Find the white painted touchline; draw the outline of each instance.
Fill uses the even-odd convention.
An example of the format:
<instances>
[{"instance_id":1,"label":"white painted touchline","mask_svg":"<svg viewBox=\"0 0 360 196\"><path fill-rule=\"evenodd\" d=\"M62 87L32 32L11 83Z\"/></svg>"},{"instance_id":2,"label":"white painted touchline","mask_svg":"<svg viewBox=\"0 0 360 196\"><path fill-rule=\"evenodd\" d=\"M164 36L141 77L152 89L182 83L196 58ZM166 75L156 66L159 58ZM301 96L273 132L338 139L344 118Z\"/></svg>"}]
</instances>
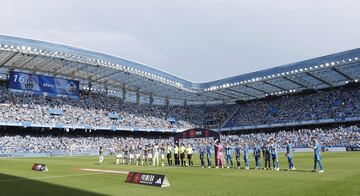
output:
<instances>
[{"instance_id":1,"label":"white painted touchline","mask_svg":"<svg viewBox=\"0 0 360 196\"><path fill-rule=\"evenodd\" d=\"M130 172L128 171L124 171L114 170L110 170L94 169L84 168L80 168L77 170L84 171L98 172L103 173L111 173L122 174L126 174L126 175Z\"/></svg>"}]
</instances>

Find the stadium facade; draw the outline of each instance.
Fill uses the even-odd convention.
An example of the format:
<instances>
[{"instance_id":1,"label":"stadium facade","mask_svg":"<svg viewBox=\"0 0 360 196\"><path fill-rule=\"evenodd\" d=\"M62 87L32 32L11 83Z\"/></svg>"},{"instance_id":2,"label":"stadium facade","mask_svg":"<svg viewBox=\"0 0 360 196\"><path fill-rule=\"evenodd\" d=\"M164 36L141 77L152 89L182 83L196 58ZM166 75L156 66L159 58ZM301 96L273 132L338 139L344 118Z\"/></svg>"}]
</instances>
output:
<instances>
[{"instance_id":1,"label":"stadium facade","mask_svg":"<svg viewBox=\"0 0 360 196\"><path fill-rule=\"evenodd\" d=\"M317 90L344 85L349 82L357 81L360 74L359 60L360 56L360 49L356 49L307 60L247 74L226 78L220 80L203 83L195 83L157 69L132 61L97 52L82 49L69 46L34 40L1 35L0 40L0 65L2 78L5 79L9 70L17 70L79 80L82 89L91 89L95 91L106 91L119 94L124 100L147 104L151 103L176 105L187 104L210 104L233 103L237 100L250 100L262 98L271 95L279 95L302 91L308 89L313 89Z\"/></svg>"},{"instance_id":2,"label":"stadium facade","mask_svg":"<svg viewBox=\"0 0 360 196\"><path fill-rule=\"evenodd\" d=\"M143 64L101 53L59 44L22 38L0 35L0 80L8 81L10 72L21 72L65 79L72 81L79 81L80 90L86 92L99 92L120 97L123 101L144 105L194 106L199 105L228 105L273 97L295 94L306 91L316 91L340 87L350 84L359 82L360 70L360 49L355 49L273 68L214 81L203 83L195 83ZM318 119L303 121L240 126L232 125L226 126L224 122L219 128L227 131L231 130L254 129L274 127L354 121L360 121L359 117L352 117L347 118ZM47 125L28 122L5 122L1 123L6 126L43 127L54 128L95 129L93 126L82 125L77 127L58 124ZM122 130L157 131L164 132L177 130L159 128L155 129L127 127L113 127L112 130ZM109 127L95 127L100 129L109 129Z\"/></svg>"}]
</instances>

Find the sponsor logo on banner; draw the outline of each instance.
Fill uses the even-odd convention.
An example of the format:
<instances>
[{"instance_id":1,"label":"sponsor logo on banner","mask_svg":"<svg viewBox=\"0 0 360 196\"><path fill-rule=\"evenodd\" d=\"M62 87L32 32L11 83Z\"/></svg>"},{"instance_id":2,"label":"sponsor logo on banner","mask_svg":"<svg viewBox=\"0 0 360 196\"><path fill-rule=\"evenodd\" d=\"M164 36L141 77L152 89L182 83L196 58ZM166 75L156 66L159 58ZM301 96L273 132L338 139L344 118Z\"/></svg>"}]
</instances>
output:
<instances>
[{"instance_id":1,"label":"sponsor logo on banner","mask_svg":"<svg viewBox=\"0 0 360 196\"><path fill-rule=\"evenodd\" d=\"M162 183L162 179L160 178L154 183L157 184L161 184Z\"/></svg>"},{"instance_id":2,"label":"sponsor logo on banner","mask_svg":"<svg viewBox=\"0 0 360 196\"><path fill-rule=\"evenodd\" d=\"M124 181L128 182L131 182L133 178L134 174L133 172L129 172L129 173L126 180Z\"/></svg>"},{"instance_id":3,"label":"sponsor logo on banner","mask_svg":"<svg viewBox=\"0 0 360 196\"><path fill-rule=\"evenodd\" d=\"M189 133L189 136L192 138L196 136L196 134L195 130L191 130Z\"/></svg>"},{"instance_id":4,"label":"sponsor logo on banner","mask_svg":"<svg viewBox=\"0 0 360 196\"><path fill-rule=\"evenodd\" d=\"M182 138L186 138L186 132L182 132Z\"/></svg>"},{"instance_id":5,"label":"sponsor logo on banner","mask_svg":"<svg viewBox=\"0 0 360 196\"><path fill-rule=\"evenodd\" d=\"M206 130L204 134L204 137L209 137L210 134L208 130Z\"/></svg>"},{"instance_id":6,"label":"sponsor logo on banner","mask_svg":"<svg viewBox=\"0 0 360 196\"><path fill-rule=\"evenodd\" d=\"M0 157L12 157L12 154L0 154Z\"/></svg>"},{"instance_id":7,"label":"sponsor logo on banner","mask_svg":"<svg viewBox=\"0 0 360 196\"><path fill-rule=\"evenodd\" d=\"M27 90L32 90L34 86L34 81L32 79L32 75L29 75L29 77L26 82L25 87Z\"/></svg>"},{"instance_id":8,"label":"sponsor logo on banner","mask_svg":"<svg viewBox=\"0 0 360 196\"><path fill-rule=\"evenodd\" d=\"M152 186L163 187L169 187L170 185L165 175L154 174L150 174L137 172L129 172L129 173L125 181L125 182L130 183L146 185Z\"/></svg>"},{"instance_id":9,"label":"sponsor logo on banner","mask_svg":"<svg viewBox=\"0 0 360 196\"><path fill-rule=\"evenodd\" d=\"M73 93L75 92L77 88L75 84L72 82L70 83L69 83L67 87L67 91L72 94Z\"/></svg>"},{"instance_id":10,"label":"sponsor logo on banner","mask_svg":"<svg viewBox=\"0 0 360 196\"><path fill-rule=\"evenodd\" d=\"M354 146L355 147L349 146L347 148L346 146L346 151L360 151L360 147Z\"/></svg>"},{"instance_id":11,"label":"sponsor logo on banner","mask_svg":"<svg viewBox=\"0 0 360 196\"><path fill-rule=\"evenodd\" d=\"M141 174L139 173L135 173L133 182L136 183L140 183Z\"/></svg>"}]
</instances>

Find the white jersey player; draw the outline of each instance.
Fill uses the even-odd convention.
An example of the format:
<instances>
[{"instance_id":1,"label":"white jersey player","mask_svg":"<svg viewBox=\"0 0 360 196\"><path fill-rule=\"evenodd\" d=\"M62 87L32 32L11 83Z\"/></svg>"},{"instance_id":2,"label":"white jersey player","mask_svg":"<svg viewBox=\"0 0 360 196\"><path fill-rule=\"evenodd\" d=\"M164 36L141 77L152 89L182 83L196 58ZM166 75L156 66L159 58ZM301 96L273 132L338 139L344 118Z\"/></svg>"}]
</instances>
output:
<instances>
[{"instance_id":1,"label":"white jersey player","mask_svg":"<svg viewBox=\"0 0 360 196\"><path fill-rule=\"evenodd\" d=\"M136 165L140 165L140 161L141 157L140 159L141 153L141 147L138 145L135 150L136 161Z\"/></svg>"},{"instance_id":2,"label":"white jersey player","mask_svg":"<svg viewBox=\"0 0 360 196\"><path fill-rule=\"evenodd\" d=\"M161 166L164 167L165 163L164 164L165 156L165 146L163 145L162 144L160 148L161 152Z\"/></svg>"},{"instance_id":3,"label":"white jersey player","mask_svg":"<svg viewBox=\"0 0 360 196\"><path fill-rule=\"evenodd\" d=\"M123 154L121 148L119 148L117 149L116 160L116 164L115 162L116 165L123 164L124 164Z\"/></svg>"},{"instance_id":4,"label":"white jersey player","mask_svg":"<svg viewBox=\"0 0 360 196\"><path fill-rule=\"evenodd\" d=\"M133 144L131 147L130 145L129 154L129 161L130 165L134 164L134 152L135 150Z\"/></svg>"},{"instance_id":5,"label":"white jersey player","mask_svg":"<svg viewBox=\"0 0 360 196\"><path fill-rule=\"evenodd\" d=\"M99 164L101 164L103 162L104 158L103 153L104 155L104 151L102 146L100 146L99 151Z\"/></svg>"},{"instance_id":6,"label":"white jersey player","mask_svg":"<svg viewBox=\"0 0 360 196\"><path fill-rule=\"evenodd\" d=\"M153 162L153 166L159 166L159 145L156 143L153 147L153 155L154 153Z\"/></svg>"}]
</instances>

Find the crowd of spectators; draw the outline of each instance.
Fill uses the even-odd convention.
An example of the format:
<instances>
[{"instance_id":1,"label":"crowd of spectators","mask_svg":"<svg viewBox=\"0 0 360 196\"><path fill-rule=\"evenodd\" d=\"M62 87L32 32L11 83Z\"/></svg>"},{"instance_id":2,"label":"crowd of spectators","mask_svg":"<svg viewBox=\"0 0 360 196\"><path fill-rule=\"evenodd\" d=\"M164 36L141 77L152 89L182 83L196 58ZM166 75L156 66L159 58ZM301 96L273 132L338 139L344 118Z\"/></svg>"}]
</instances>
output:
<instances>
[{"instance_id":1,"label":"crowd of spectators","mask_svg":"<svg viewBox=\"0 0 360 196\"><path fill-rule=\"evenodd\" d=\"M44 136L38 135L34 136L28 135L9 135L0 137L0 154L27 153L68 153L81 154L96 153L100 146L107 150L110 154L114 154L117 148L121 148L123 149L127 146L140 145L144 146L149 145L153 145L156 143L173 143L172 138L166 139L152 139L144 138L122 137L109 137L105 136L95 137L73 136L54 136L48 135Z\"/></svg>"},{"instance_id":2,"label":"crowd of spectators","mask_svg":"<svg viewBox=\"0 0 360 196\"><path fill-rule=\"evenodd\" d=\"M206 107L205 110L204 117L205 121L204 122L207 128L220 128L222 127L224 122L225 122L238 106L234 105L222 105L218 106Z\"/></svg>"},{"instance_id":3,"label":"crowd of spectators","mask_svg":"<svg viewBox=\"0 0 360 196\"><path fill-rule=\"evenodd\" d=\"M119 97L109 96L105 94L94 93L90 95L86 94L82 94L80 99L67 98L61 97L49 97L27 93L9 92L4 88L0 89L0 114L1 116L0 121L7 122L29 122L43 124L61 124L77 126L82 126L87 125L95 127L112 127L114 126L126 128L160 128L165 129L174 128L187 129L200 126L203 126L204 116L204 106L160 106L140 105L128 102L123 102ZM61 110L62 114L53 114L49 113L49 109ZM109 113L115 113L117 118L110 118Z\"/></svg>"},{"instance_id":4,"label":"crowd of spectators","mask_svg":"<svg viewBox=\"0 0 360 196\"><path fill-rule=\"evenodd\" d=\"M360 117L360 87L345 87L304 94L287 95L276 98L259 100L236 104L226 105L206 106L202 105L196 106L189 106L139 105L135 103L124 102L118 97L108 95L99 93L87 94L82 93L80 99L53 97L49 97L42 95L37 95L26 93L10 92L2 85L0 85L0 122L30 122L40 124L61 124L75 126L107 127L136 128L155 128L168 129L173 128L184 129L188 129L196 127L221 128L270 124L274 123L297 122L301 121L326 119L330 118L335 119L346 117ZM61 114L53 114L49 112L49 109L61 110ZM116 114L117 118L108 117L110 112Z\"/></svg>"},{"instance_id":5,"label":"crowd of spectators","mask_svg":"<svg viewBox=\"0 0 360 196\"><path fill-rule=\"evenodd\" d=\"M89 135L85 136L77 135L73 136L65 135L43 135L39 134L35 135L30 135L25 133L21 134L0 134L0 154L25 153L53 153L57 152L70 153L81 153L85 154L89 152L96 152L100 146L110 153L115 153L116 148L120 148L124 149L127 146L144 146L148 145L151 146L156 143L165 145L168 144L173 145L174 141L172 137L160 139L140 138L120 136L93 136ZM246 134L230 135L222 135L220 140L224 143L229 143L233 146L237 143L243 144L246 143L251 146L254 141L258 144L261 145L269 139L273 137L279 146L283 146L284 140L288 138L294 147L309 147L311 144L311 138L314 136L318 137L322 146L333 147L360 146L360 128L356 126L347 127L304 129L298 129L290 131L280 131L272 133L267 132ZM204 140L213 141L209 139L188 139L179 141L187 146L191 145L196 152L199 148L199 146L203 144Z\"/></svg>"},{"instance_id":6,"label":"crowd of spectators","mask_svg":"<svg viewBox=\"0 0 360 196\"><path fill-rule=\"evenodd\" d=\"M270 138L274 138L277 144L282 145L286 138L290 140L294 147L308 147L312 144L311 139L314 136L319 138L319 142L324 146L333 147L358 146L360 145L360 128L356 126L351 126L349 127L324 128L304 129L295 129L291 131L264 132L260 133L256 133L237 135L233 135L223 136L221 140L226 141L244 143L244 142L250 144L255 141L258 144L262 144L266 142Z\"/></svg>"},{"instance_id":7,"label":"crowd of spectators","mask_svg":"<svg viewBox=\"0 0 360 196\"><path fill-rule=\"evenodd\" d=\"M258 125L276 123L296 122L301 121L312 120L327 119L331 118L356 117L360 116L360 87L348 88L344 88L340 88L316 92L317 93L290 95L284 96L274 99L267 99L240 104L240 108L237 112L228 122L224 127L235 127L251 125Z\"/></svg>"}]
</instances>

